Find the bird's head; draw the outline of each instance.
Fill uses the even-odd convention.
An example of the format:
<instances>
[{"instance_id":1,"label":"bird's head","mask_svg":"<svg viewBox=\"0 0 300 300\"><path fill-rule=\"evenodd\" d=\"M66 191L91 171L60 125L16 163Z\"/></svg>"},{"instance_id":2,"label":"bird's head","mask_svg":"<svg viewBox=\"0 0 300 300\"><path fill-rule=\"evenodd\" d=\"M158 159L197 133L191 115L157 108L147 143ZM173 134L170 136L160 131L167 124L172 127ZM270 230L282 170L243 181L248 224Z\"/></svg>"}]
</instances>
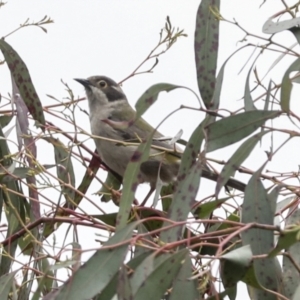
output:
<instances>
[{"instance_id":1,"label":"bird's head","mask_svg":"<svg viewBox=\"0 0 300 300\"><path fill-rule=\"evenodd\" d=\"M126 96L120 86L113 80L105 76L92 76L86 79L73 79L75 80L84 86L89 101L91 106L94 106L95 102L99 105L105 105L113 102L120 101L124 102L124 100L127 101Z\"/></svg>"}]
</instances>

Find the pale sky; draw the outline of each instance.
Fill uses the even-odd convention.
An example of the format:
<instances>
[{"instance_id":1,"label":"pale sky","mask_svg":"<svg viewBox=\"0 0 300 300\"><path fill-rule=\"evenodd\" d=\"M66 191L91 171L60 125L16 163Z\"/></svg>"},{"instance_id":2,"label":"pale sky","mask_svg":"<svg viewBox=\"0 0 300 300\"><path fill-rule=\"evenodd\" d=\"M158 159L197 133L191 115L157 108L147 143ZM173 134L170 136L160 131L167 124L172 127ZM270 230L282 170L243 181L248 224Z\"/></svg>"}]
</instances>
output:
<instances>
[{"instance_id":1,"label":"pale sky","mask_svg":"<svg viewBox=\"0 0 300 300\"><path fill-rule=\"evenodd\" d=\"M84 90L73 78L84 78L94 75L106 75L119 82L129 75L146 57L158 42L160 29L164 26L167 15L174 26L184 30L188 37L179 39L175 45L164 55L160 57L159 62L152 74L138 75L126 81L122 87L132 105L147 88L156 83L165 82L187 86L198 93L193 50L195 18L200 1L182 0L146 0L142 1L132 0L88 0L58 1L22 0L12 0L0 9L1 36L8 34L29 18L29 22L38 21L46 15L54 19L54 24L45 25L47 35L41 29L31 26L23 29L6 38L7 42L16 50L26 63L39 96L43 105L55 104L54 100L46 97L46 93L62 100L67 94L61 80L67 83L74 93L75 97L85 97ZM262 33L262 27L267 18L283 9L281 1L277 0L268 1L259 9L264 0L231 0L222 2L221 13L225 19L231 20L235 19L250 32L262 36L269 37ZM253 47L249 47L233 57L227 67L224 81L221 107L233 110L243 106L243 102L238 101L243 95L246 76L253 60L239 73L253 51ZM177 90L170 93L163 93L156 104L144 115L151 124L156 125L170 112L183 104L197 107L197 99L188 90ZM161 126L160 131L169 136L175 135L181 128L184 132L183 138L188 139L193 130L203 118L203 113L183 110L171 117ZM247 43L240 43L244 36L243 32L230 24L221 21L220 51L218 69L236 49ZM282 158L272 161L266 169L286 171L298 171L299 141L296 141L281 151ZM257 151L243 164L254 170L260 167L266 157L264 151L269 149L268 141L257 147ZM0 65L0 92L3 97L11 92L11 82L9 73L6 65ZM257 62L259 73L263 76L280 53L266 53ZM280 62L267 78L272 78L276 83L280 82L284 71L294 58L288 58L284 62ZM54 161L52 147L45 145L45 151L38 151L40 162L49 164ZM288 47L296 41L290 32L277 34L274 39ZM92 194L101 187L95 182L89 191L90 198L107 211L111 211L111 204L101 204L98 197ZM235 147L210 153L210 157L227 160ZM90 133L88 117L80 112L77 117L78 124ZM96 246L94 232L85 233L85 240L91 241L86 246L82 240L84 249ZM75 163L79 175L75 183L80 184L82 173L80 165ZM94 207L87 203L83 203L87 212L94 213ZM264 42L253 38L248 38L248 42L256 45ZM92 140L87 140L85 144L94 150L95 146ZM88 110L87 102L81 102L80 107ZM245 299L245 291L242 287L239 295ZM45 113L46 119L60 123ZM213 183L205 181L208 187L214 187ZM247 183L249 176L243 176L244 180Z\"/></svg>"}]
</instances>

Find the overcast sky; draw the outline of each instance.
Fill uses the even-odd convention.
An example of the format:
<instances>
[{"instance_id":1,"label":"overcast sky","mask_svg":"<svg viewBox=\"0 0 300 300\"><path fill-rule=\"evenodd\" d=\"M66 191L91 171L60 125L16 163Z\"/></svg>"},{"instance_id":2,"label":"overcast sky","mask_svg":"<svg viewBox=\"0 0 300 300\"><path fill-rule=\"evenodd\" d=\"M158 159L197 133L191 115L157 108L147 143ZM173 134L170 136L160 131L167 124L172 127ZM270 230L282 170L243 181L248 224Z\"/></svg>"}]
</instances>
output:
<instances>
[{"instance_id":1,"label":"overcast sky","mask_svg":"<svg viewBox=\"0 0 300 300\"><path fill-rule=\"evenodd\" d=\"M188 37L179 39L169 52L161 57L153 73L136 76L126 81L122 86L132 106L145 90L154 83L165 82L187 86L197 92L197 86L193 45L196 12L200 1L178 0L146 0L142 1L134 0L98 0L49 1L31 0L12 0L0 9L1 37L15 29L29 17L29 22L41 20L45 15L50 16L55 23L43 26L48 30L47 34L37 27L24 28L5 39L20 55L26 63L35 86L43 105L56 103L45 95L48 94L62 100L67 94L61 80L67 83L77 97L85 96L83 87L74 81L73 78L84 78L94 75L106 75L119 82L129 75L145 58L158 42L159 33L168 15L174 26L184 30ZM251 32L262 36L262 24L271 16L283 8L280 0L267 1L259 10L262 0L233 0L222 1L221 14L231 21L235 18L239 24ZM243 94L245 79L251 64L248 64L243 72L239 74L242 67L247 61L254 48L249 48L234 56L226 70L221 106L230 109L243 107L243 103L239 100ZM158 102L144 116L151 124L156 125L171 111L183 104L197 107L197 99L187 90L177 90L170 93L161 95ZM167 135L175 135L181 128L184 132L183 138L188 139L193 129L203 119L203 114L195 111L181 111L164 122L160 130ZM219 68L228 56L245 43L239 43L245 34L235 26L222 22L220 39ZM295 142L286 153L283 149L284 166L273 163L274 169L283 167L283 171L297 170L296 150L293 155L292 149L299 149L299 142ZM11 92L10 76L6 65L0 65L0 92L4 96ZM269 150L267 143L258 148L256 156L247 160L248 165L253 169L258 168L265 159L264 150ZM273 53L260 57L258 70L262 75L267 71L279 54ZM292 59L287 59L285 63L280 63L269 76L278 83L285 69ZM290 47L295 41L291 33L281 33L274 38ZM53 162L52 149L38 152L40 160L44 163ZM90 131L87 115L80 113L77 120L86 131ZM219 159L226 159L232 154L232 150L228 152L222 150L211 155ZM95 148L92 140L85 142L91 149ZM248 41L256 44L261 41L249 38ZM81 108L88 110L87 103L81 103ZM93 232L88 236L92 242L95 238ZM94 183L92 193L100 188ZM46 114L48 120L57 120ZM96 196L91 196L95 201L100 202ZM77 184L81 183L79 178Z\"/></svg>"}]
</instances>

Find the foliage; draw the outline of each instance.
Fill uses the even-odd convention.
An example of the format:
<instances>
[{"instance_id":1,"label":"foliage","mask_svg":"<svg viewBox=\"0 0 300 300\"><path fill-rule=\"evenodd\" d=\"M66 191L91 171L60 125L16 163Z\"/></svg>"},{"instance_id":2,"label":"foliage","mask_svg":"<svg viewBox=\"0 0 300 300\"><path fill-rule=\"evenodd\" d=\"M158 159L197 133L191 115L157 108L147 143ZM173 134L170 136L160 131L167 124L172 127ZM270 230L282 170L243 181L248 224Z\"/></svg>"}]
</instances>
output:
<instances>
[{"instance_id":1,"label":"foliage","mask_svg":"<svg viewBox=\"0 0 300 300\"><path fill-rule=\"evenodd\" d=\"M0 289L1 299L112 299L116 294L118 299L224 299L227 295L230 300L236 299L238 282L245 282L252 299L298 299L300 294L299 210L298 206L299 186L294 184L299 176L299 172L266 174L265 169L271 159L276 160L276 154L294 138L299 138L300 115L291 110L292 87L299 82L300 54L290 48L273 41L274 35L284 30L292 31L298 43L300 19L297 15L299 3L289 7L282 1L284 9L266 21L262 31L271 37L259 37L249 32L234 21L227 20L220 10L220 0L202 0L197 11L194 47L198 86L203 105L199 99L199 107L187 108L197 110L203 116L188 141L176 140L185 145L177 181L171 186L162 188L160 196L154 202L161 201L162 206L139 206L135 196L139 166L147 158L151 144L151 138L139 144L135 161L128 165L121 194L118 190L123 180L102 163L96 152L92 153L84 144L83 137L93 138L81 129L76 121L76 115L81 99L75 99L71 89L64 83L69 98L67 102L57 100L58 104L46 107L42 106L25 63L16 50L9 44L8 37L20 29L29 26L36 26L47 32L44 26L53 22L48 16L37 22L26 22L0 40L0 47L6 64L11 72L13 89L11 98L4 99L15 104L15 111L1 111L0 122L0 206L3 211L1 223L7 222L5 239L1 241ZM237 52L243 51L246 47L253 47L255 51L260 50L246 77L243 104L238 111L228 111L221 96L225 69ZM219 22L226 22L244 31L245 38L252 37L264 41L262 45L245 44L224 62L217 75L217 62L219 55ZM134 71L122 81L139 74L153 72L159 63L158 58L165 54L178 40L186 35L183 30L175 29L168 17L156 46ZM275 50L281 54L269 71L281 60L288 56L295 56L295 60L286 70L281 83L267 82L257 71L261 56ZM99 192L102 201L112 201L119 206L118 213L106 214L97 204L98 213L87 215L81 210L81 203L94 179L103 183ZM77 233L77 226L92 227L106 233L105 241L99 243L99 248L84 264L81 259L82 252ZM242 165L258 144L268 137L273 141L277 134L286 135L286 139L277 147L272 143L265 160L258 170L247 169ZM68 224L65 234L73 230L74 240L69 246L72 252L71 259L62 259L63 248L53 256L46 248L57 229ZM185 87L161 82L149 88L136 102L137 116L141 116L158 99L159 93ZM47 143L55 160L55 164L41 165L37 159L36 151L41 141ZM244 140L227 161L212 159L207 154L216 150L223 151L225 147ZM2 131L13 118L16 122L18 152L11 154L9 132ZM198 199L203 178L215 181L215 191L208 197ZM46 113L53 115L74 128L74 132L70 133L47 120ZM77 186L74 163L79 161L86 170ZM288 120L295 129L279 128L274 126L275 121ZM97 173L101 167L109 171L106 182L102 182ZM19 250L27 261L16 268ZM289 20L273 22L273 18L289 15ZM247 173L251 178L244 183L239 173ZM141 70L147 61L153 61L152 68ZM62 279L57 270L65 270L69 276ZM263 93L254 100L254 91L264 89ZM49 210L41 215L41 203ZM81 151L89 153L90 157L86 158ZM222 166L221 172L217 172L217 165ZM255 86L250 82L255 75ZM213 268L218 262L218 272ZM55 249L55 239L51 245Z\"/></svg>"}]
</instances>

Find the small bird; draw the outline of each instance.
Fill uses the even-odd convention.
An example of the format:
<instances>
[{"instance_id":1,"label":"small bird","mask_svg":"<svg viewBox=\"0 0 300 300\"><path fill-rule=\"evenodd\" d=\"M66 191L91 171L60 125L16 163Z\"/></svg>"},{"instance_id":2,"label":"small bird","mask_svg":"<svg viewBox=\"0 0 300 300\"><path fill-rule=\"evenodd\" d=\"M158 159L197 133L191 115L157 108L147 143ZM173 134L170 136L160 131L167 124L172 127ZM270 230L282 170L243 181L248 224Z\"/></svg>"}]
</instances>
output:
<instances>
[{"instance_id":1,"label":"small bird","mask_svg":"<svg viewBox=\"0 0 300 300\"><path fill-rule=\"evenodd\" d=\"M94 139L98 153L105 164L113 171L123 178L127 166L138 145L124 145L119 142L127 142L138 143L142 140L147 139L150 134L154 132L154 128L142 118L137 119L131 126L119 126L123 123L127 124L135 120L136 112L130 105L121 87L113 80L105 76L93 76L86 79L73 79L84 86L89 104L91 131L96 138ZM152 192L155 188L158 176L165 184L175 180L179 169L180 161L180 154L176 153L175 146L162 139L164 135L156 131L153 137L152 145L167 149L174 150L174 152L167 152L162 150L151 148L148 160L142 163L138 177L139 183L149 182Z\"/></svg>"}]
</instances>

